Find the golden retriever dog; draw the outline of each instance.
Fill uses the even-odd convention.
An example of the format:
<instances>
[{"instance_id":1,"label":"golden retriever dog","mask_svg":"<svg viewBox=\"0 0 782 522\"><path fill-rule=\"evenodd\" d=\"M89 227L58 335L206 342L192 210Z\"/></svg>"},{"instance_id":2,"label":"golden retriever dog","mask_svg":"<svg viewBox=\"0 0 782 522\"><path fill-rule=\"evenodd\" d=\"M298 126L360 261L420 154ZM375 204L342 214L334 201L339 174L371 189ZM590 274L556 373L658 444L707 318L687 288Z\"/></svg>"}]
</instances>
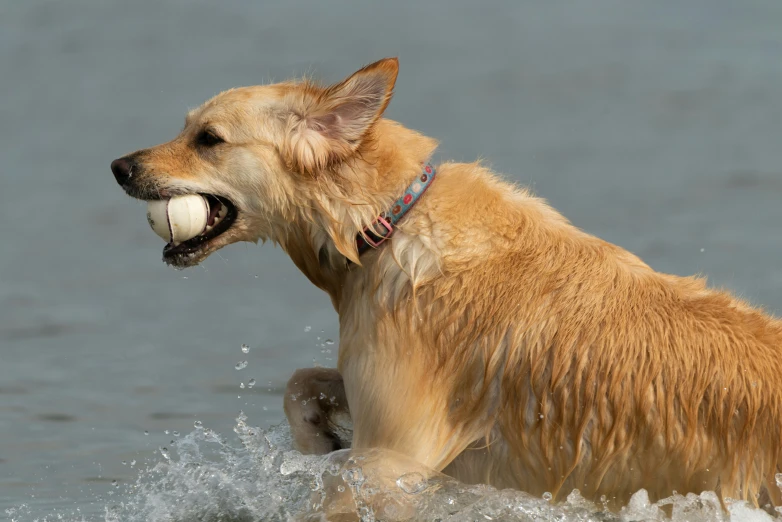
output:
<instances>
[{"instance_id":1,"label":"golden retriever dog","mask_svg":"<svg viewBox=\"0 0 782 522\"><path fill-rule=\"evenodd\" d=\"M336 85L320 86L308 80L231 89L188 113L183 130L172 141L130 154L111 163L114 176L127 194L142 201L195 193L205 195L224 217L202 236L163 248L164 262L179 268L196 265L216 250L238 241L270 241L280 246L310 281L329 295L340 320L338 369L299 370L290 381L285 406L299 449L320 454L350 445L353 449L386 448L467 483L482 483L562 498L576 487L588 499L606 498L613 510L623 505L634 492L645 487L653 501L671 494L715 490L724 499L745 499L754 504L782 504L776 481L782 445L782 322L723 291L709 288L702 279L657 273L632 253L579 230L537 196L505 181L479 163L429 165L437 141L382 117L397 78L398 61L392 57L364 67ZM354 426L351 441L334 430L348 414Z\"/></svg>"}]
</instances>

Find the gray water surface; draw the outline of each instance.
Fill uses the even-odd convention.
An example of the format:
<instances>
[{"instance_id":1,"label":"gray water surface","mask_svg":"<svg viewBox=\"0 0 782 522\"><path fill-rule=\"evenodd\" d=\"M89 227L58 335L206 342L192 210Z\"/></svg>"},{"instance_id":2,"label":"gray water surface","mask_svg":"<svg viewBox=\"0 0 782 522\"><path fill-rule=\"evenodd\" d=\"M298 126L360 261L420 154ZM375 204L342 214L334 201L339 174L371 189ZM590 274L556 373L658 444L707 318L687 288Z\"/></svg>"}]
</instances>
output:
<instances>
[{"instance_id":1,"label":"gray water surface","mask_svg":"<svg viewBox=\"0 0 782 522\"><path fill-rule=\"evenodd\" d=\"M146 225L143 204L127 198L113 180L108 163L122 154L173 138L181 127L185 111L226 88L310 74L331 82L378 58L399 55L402 70L387 116L442 140L438 158L471 161L481 157L509 178L531 186L577 225L638 254L656 269L683 275L699 273L772 311L782 311L782 6L778 0L712 0L402 1L384 2L332 1L72 0L7 0L0 2L0 209L3 220L0 265L0 515L23 504L30 518L79 510L86 518L100 518L114 481L135 482L137 470L178 432L189 432L195 419L228 436L240 409L257 425L266 426L283 419L281 388L296 367L335 364L337 324L328 299L302 277L284 255L270 246L232 245L196 268L177 273L160 262L162 243ZM253 377L258 383L252 390L238 387ZM243 359L250 364L242 371L233 369Z\"/></svg>"}]
</instances>

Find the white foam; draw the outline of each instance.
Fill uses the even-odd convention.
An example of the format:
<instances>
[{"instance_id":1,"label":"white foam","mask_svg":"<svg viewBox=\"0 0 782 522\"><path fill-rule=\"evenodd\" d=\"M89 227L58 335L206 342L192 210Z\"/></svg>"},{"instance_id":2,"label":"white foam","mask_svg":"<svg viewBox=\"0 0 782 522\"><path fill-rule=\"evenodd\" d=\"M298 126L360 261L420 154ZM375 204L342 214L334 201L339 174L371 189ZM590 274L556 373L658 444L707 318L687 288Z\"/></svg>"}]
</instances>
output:
<instances>
[{"instance_id":1,"label":"white foam","mask_svg":"<svg viewBox=\"0 0 782 522\"><path fill-rule=\"evenodd\" d=\"M727 513L722 510L714 492L673 496L652 504L644 490L638 491L618 514L608 512L583 498L574 490L562 504L552 505L547 500L512 490L498 490L485 486L469 486L422 468L400 473L398 480L382 483L392 485L384 490L374 481L378 474L368 465L377 453L351 458L347 450L324 456L305 456L293 450L289 426L283 423L266 431L248 426L242 414L234 427L240 441L232 443L208 429L198 429L182 438L171 448L169 459L157 463L141 473L136 483L126 489L124 499L106 507L106 522L221 521L287 521L304 512L317 513L326 483L352 493L356 508L362 511L362 520L386 520L413 515L415 520L461 522L480 520L526 521L530 520L583 521L716 521L757 522L774 520L770 515L743 502L732 502ZM370 500L379 494L402 501L413 508L405 510L392 502L381 515L373 513Z\"/></svg>"}]
</instances>

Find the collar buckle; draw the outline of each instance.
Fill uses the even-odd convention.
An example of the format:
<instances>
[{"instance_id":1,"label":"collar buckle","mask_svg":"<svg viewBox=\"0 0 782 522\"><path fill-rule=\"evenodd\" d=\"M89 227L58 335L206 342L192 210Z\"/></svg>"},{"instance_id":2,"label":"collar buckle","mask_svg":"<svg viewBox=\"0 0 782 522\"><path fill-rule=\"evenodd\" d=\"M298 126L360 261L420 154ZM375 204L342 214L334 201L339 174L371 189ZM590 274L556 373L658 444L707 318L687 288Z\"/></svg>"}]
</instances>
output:
<instances>
[{"instance_id":1,"label":"collar buckle","mask_svg":"<svg viewBox=\"0 0 782 522\"><path fill-rule=\"evenodd\" d=\"M367 244L374 248L378 248L383 243L391 237L394 231L394 227L383 215L376 217L376 220L364 229L364 236L363 238Z\"/></svg>"}]
</instances>

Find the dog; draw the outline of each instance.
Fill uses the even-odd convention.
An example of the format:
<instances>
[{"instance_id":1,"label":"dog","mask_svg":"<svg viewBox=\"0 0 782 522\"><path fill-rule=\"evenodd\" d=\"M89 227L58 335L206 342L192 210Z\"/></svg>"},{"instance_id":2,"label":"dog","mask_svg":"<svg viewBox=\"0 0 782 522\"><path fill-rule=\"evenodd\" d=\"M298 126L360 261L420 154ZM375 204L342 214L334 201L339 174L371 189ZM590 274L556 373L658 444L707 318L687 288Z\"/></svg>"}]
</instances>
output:
<instances>
[{"instance_id":1,"label":"dog","mask_svg":"<svg viewBox=\"0 0 782 522\"><path fill-rule=\"evenodd\" d=\"M299 450L310 453L386 448L460 480L562 498L574 489L617 510L641 487L655 500L676 493L716 491L721 498L781 506L782 497L775 483L782 445L782 322L723 291L709 288L702 279L657 273L632 253L579 230L543 200L507 182L479 163L429 164L438 142L383 117L398 75L398 60L391 57L366 66L335 85L324 86L305 80L227 90L188 113L183 130L172 141L126 155L111 164L114 177L128 195L145 201L197 193L227 208L226 217L205 234L164 249L163 260L178 269L195 265L217 250L238 241L270 241L281 247L309 280L329 295L340 320L338 369L298 370L289 383L284 406ZM353 436L337 433L348 418Z\"/></svg>"}]
</instances>

